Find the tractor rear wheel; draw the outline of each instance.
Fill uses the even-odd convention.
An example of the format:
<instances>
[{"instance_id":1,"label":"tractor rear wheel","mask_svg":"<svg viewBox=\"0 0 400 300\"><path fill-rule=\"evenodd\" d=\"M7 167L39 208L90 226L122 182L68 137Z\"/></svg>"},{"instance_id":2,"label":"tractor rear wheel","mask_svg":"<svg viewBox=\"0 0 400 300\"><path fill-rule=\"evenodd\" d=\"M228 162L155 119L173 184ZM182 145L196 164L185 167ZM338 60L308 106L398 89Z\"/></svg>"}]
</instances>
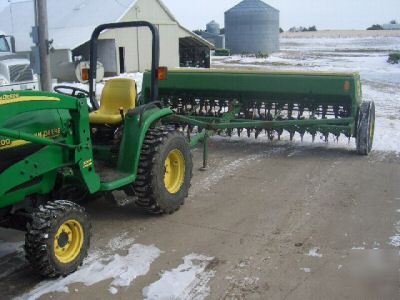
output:
<instances>
[{"instance_id":1,"label":"tractor rear wheel","mask_svg":"<svg viewBox=\"0 0 400 300\"><path fill-rule=\"evenodd\" d=\"M357 146L357 150L360 155L367 155L371 152L373 144L375 127L375 106L374 102L368 102L370 101L362 103L359 111L358 120L357 135L356 140Z\"/></svg>"},{"instance_id":2,"label":"tractor rear wheel","mask_svg":"<svg viewBox=\"0 0 400 300\"><path fill-rule=\"evenodd\" d=\"M134 184L135 195L138 197L135 203L138 207L155 214L171 214L179 209L188 195L192 176L193 163L189 145L182 133L175 130L164 127L159 127L154 129L150 129L145 139L141 154L137 180Z\"/></svg>"},{"instance_id":3,"label":"tractor rear wheel","mask_svg":"<svg viewBox=\"0 0 400 300\"><path fill-rule=\"evenodd\" d=\"M25 247L26 257L32 266L40 275L51 278L61 276L65 276L75 271L82 263L87 254L90 243L90 223L89 218L82 207L69 201L60 201L49 202L45 205L40 207L37 211L32 214L32 220L27 226L27 231L25 239Z\"/></svg>"}]
</instances>

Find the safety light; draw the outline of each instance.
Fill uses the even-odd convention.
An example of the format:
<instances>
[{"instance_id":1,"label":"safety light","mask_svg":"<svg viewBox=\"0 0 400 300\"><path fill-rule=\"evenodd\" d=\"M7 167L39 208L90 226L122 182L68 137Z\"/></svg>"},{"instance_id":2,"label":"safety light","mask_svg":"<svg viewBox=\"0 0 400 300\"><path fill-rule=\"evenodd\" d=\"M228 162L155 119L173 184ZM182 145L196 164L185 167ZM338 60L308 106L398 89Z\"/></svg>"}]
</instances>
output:
<instances>
[{"instance_id":1,"label":"safety light","mask_svg":"<svg viewBox=\"0 0 400 300\"><path fill-rule=\"evenodd\" d=\"M156 76L158 80L167 80L168 74L168 68L166 67L159 67L156 72Z\"/></svg>"},{"instance_id":2,"label":"safety light","mask_svg":"<svg viewBox=\"0 0 400 300\"><path fill-rule=\"evenodd\" d=\"M89 69L87 68L82 68L82 80L84 81L88 81L89 79Z\"/></svg>"}]
</instances>

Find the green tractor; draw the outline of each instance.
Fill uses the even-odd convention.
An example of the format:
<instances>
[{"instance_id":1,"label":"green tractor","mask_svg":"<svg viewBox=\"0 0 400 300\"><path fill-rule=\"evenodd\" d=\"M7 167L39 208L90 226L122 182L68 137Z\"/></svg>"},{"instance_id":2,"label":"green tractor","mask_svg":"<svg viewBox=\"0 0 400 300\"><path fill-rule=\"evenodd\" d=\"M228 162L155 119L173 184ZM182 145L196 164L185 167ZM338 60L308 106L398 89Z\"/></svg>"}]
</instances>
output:
<instances>
[{"instance_id":1,"label":"green tractor","mask_svg":"<svg viewBox=\"0 0 400 300\"><path fill-rule=\"evenodd\" d=\"M88 69L89 92L74 87L60 86L55 88L56 93L48 93L27 91L0 93L0 226L26 231L25 256L39 274L51 277L64 276L76 270L86 257L90 242L90 224L88 216L79 204L94 195L102 195L112 199L114 191L123 191L136 206L153 214L170 214L179 209L188 195L193 167L190 149L200 142L204 144L203 169L207 169L208 139L213 134L258 136L263 133L271 140L279 139L286 131L292 140L296 134L302 138L307 132L314 139L317 134L327 141L329 136L355 138L358 154L367 155L372 149L375 125L375 107L373 102L363 102L360 76L356 73L269 72L206 70L168 70L159 67L159 38L157 28L147 21L99 25L92 34L90 52L90 66L97 66L97 41L102 31L119 28L148 27L152 33L152 69L144 74L144 82L141 95L137 93L135 81L127 79L114 79L107 82L101 96L100 106L96 98L96 68Z\"/></svg>"},{"instance_id":2,"label":"green tractor","mask_svg":"<svg viewBox=\"0 0 400 300\"><path fill-rule=\"evenodd\" d=\"M159 40L157 28L146 21L101 25L94 31L91 43L91 65L96 65L97 40L102 30L130 27L148 27L153 35L153 53L151 93L152 102L139 106L135 81L127 79L117 79L108 81L102 93L100 107L95 97L95 88L91 79L90 92L72 87L60 86L54 89L59 93L48 93L27 91L0 93L0 226L26 230L25 250L27 259L39 274L50 277L64 276L76 270L87 255L90 242L90 223L88 215L78 203L91 195L100 194L111 196L113 191L123 191L129 196L134 196L136 206L154 214L171 214L180 208L188 194L192 173L192 159L188 142L182 133L161 123L161 119L174 113L170 108L161 108L161 103L157 101L157 82L166 70L158 68ZM90 72L90 78L96 78L94 67ZM91 109L86 102L90 99Z\"/></svg>"}]
</instances>

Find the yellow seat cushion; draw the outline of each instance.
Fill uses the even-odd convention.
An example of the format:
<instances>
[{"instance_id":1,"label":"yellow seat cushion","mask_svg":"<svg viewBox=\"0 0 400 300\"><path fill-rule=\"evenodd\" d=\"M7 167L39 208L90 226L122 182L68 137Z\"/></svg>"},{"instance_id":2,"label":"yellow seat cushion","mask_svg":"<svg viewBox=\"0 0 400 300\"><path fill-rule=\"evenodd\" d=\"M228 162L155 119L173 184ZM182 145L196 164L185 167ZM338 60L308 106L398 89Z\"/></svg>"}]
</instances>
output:
<instances>
[{"instance_id":1,"label":"yellow seat cushion","mask_svg":"<svg viewBox=\"0 0 400 300\"><path fill-rule=\"evenodd\" d=\"M98 125L102 124L113 125L118 125L122 123L122 117L120 111L122 109L125 115L128 110L135 108L136 104L137 92L136 83L133 79L118 78L107 81L103 90L101 97L99 110L93 112L89 114L90 123Z\"/></svg>"}]
</instances>

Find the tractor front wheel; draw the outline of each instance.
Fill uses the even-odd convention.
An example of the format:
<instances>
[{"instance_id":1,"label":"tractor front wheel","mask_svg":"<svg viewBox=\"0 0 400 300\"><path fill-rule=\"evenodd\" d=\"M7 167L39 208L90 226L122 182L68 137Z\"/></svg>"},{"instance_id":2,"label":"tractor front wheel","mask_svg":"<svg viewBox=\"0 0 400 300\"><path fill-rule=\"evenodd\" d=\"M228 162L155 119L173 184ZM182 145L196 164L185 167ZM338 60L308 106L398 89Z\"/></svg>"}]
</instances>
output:
<instances>
[{"instance_id":1,"label":"tractor front wheel","mask_svg":"<svg viewBox=\"0 0 400 300\"><path fill-rule=\"evenodd\" d=\"M51 278L61 276L65 276L75 271L82 263L87 254L90 243L90 223L89 218L82 207L69 201L60 201L49 202L45 205L40 207L37 211L32 214L32 220L27 226L27 231L25 241L25 247L26 257L32 266L40 275Z\"/></svg>"},{"instance_id":2,"label":"tractor front wheel","mask_svg":"<svg viewBox=\"0 0 400 300\"><path fill-rule=\"evenodd\" d=\"M164 127L159 127L154 129L150 129L145 139L141 154L137 180L134 185L135 194L138 197L135 203L140 208L152 213L161 214L171 214L179 209L188 195L192 176L193 163L189 145L182 133L175 130Z\"/></svg>"},{"instance_id":3,"label":"tractor front wheel","mask_svg":"<svg viewBox=\"0 0 400 300\"><path fill-rule=\"evenodd\" d=\"M362 103L359 111L358 120L357 135L356 140L357 146L357 150L360 155L367 155L371 152L373 144L374 139L375 123L375 106L374 102L367 101Z\"/></svg>"}]
</instances>

